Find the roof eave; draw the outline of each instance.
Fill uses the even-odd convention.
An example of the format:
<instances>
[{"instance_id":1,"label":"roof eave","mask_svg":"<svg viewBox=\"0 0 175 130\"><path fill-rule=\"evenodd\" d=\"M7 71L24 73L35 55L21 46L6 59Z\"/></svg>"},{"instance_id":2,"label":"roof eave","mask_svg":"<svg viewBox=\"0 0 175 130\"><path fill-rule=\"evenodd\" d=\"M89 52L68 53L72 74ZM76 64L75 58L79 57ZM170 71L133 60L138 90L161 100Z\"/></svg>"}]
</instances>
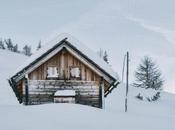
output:
<instances>
[{"instance_id":1,"label":"roof eave","mask_svg":"<svg viewBox=\"0 0 175 130\"><path fill-rule=\"evenodd\" d=\"M13 76L9 79L12 79L16 81L16 79L18 79L22 74L22 79L24 77L25 73L31 66L35 64L40 60L45 57L45 56L51 52L56 48L60 46L61 44L65 42L67 38L65 38L59 42L54 46L46 52L36 59L31 63L27 66L22 69L22 70L18 72Z\"/></svg>"},{"instance_id":2,"label":"roof eave","mask_svg":"<svg viewBox=\"0 0 175 130\"><path fill-rule=\"evenodd\" d=\"M117 81L119 79L116 77L114 77L107 72L98 65L93 61L85 55L74 46L68 41L66 39L65 43L66 41L66 44L77 52L82 56L85 58L96 67L106 75L114 81Z\"/></svg>"},{"instance_id":3,"label":"roof eave","mask_svg":"<svg viewBox=\"0 0 175 130\"><path fill-rule=\"evenodd\" d=\"M54 46L46 52L41 55L41 56L36 59L31 63L25 67L20 71L15 74L15 75L10 78L10 79L15 81L17 82L24 77L25 74L28 69L42 59L54 50L64 43L75 51L80 55L86 59L86 60L92 64L106 75L114 82L118 81L118 78L116 77L114 77L107 72L93 61L84 54L74 46L66 39L68 39L67 37L65 38L59 42Z\"/></svg>"}]
</instances>

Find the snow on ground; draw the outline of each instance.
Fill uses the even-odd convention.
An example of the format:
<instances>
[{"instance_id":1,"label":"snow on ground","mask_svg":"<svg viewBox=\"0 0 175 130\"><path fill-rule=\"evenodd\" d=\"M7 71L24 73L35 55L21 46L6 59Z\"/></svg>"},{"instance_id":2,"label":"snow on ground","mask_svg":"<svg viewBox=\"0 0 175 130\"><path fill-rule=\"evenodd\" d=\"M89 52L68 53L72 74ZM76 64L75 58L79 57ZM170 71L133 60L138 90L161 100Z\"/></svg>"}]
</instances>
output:
<instances>
[{"instance_id":1,"label":"snow on ground","mask_svg":"<svg viewBox=\"0 0 175 130\"><path fill-rule=\"evenodd\" d=\"M171 117L173 120L174 122L175 120L175 95L166 92L162 92L161 94L161 98L157 101L156 102L140 101L140 100L135 98L135 97L140 91L137 90L139 89L130 86L128 98L128 113L134 115L134 114L149 118L150 118L149 120L154 117L158 118L158 116L160 120L166 120ZM106 100L106 109L112 111L124 111L125 91L125 86L123 85L119 85L118 88L113 91L111 95L110 94ZM159 122L155 122L153 123L157 123ZM165 121L164 123L166 123Z\"/></svg>"},{"instance_id":2,"label":"snow on ground","mask_svg":"<svg viewBox=\"0 0 175 130\"><path fill-rule=\"evenodd\" d=\"M138 130L174 130L175 128L174 121L175 123L175 95L163 92L160 100L156 102L148 102L136 100L134 96L139 92L134 88L130 87L129 92L128 109L128 113L124 113L124 105L125 85L119 85L107 98L104 110L86 106L73 104L51 104L32 106L26 106L15 104L17 103L16 98L7 82L6 78L11 71L27 58L24 56L9 52L0 50L0 79L1 77L0 86L0 129L5 130L99 130Z\"/></svg>"},{"instance_id":3,"label":"snow on ground","mask_svg":"<svg viewBox=\"0 0 175 130\"><path fill-rule=\"evenodd\" d=\"M99 129L104 130L117 130L115 129L124 130L174 130L175 128L174 124L175 118L175 105L174 100L175 102L175 96L164 93L161 100L155 103L141 102L130 97L129 104L128 109L129 107L128 113L124 113L123 97L124 91L124 86L120 85L119 88L114 91L110 96L107 101L105 110L90 107L81 105L69 104L50 104L44 105L32 106L0 105L0 128L7 130L59 130L57 129L64 130L95 130Z\"/></svg>"}]
</instances>

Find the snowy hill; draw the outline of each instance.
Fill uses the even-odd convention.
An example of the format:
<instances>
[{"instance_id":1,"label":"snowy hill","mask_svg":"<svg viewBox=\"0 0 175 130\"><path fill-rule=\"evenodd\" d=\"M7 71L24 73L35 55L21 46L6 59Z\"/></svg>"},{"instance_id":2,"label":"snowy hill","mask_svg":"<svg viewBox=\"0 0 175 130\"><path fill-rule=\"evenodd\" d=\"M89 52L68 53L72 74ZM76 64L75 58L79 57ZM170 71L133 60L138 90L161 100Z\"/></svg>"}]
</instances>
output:
<instances>
[{"instance_id":1,"label":"snowy hill","mask_svg":"<svg viewBox=\"0 0 175 130\"><path fill-rule=\"evenodd\" d=\"M134 96L136 95L137 91L135 88L129 88L129 98L128 113L124 113L124 103L125 87L124 85L120 85L107 97L106 101L105 110L90 107L81 105L69 104L52 104L33 106L28 106L18 105L17 101L7 81L8 75L23 62L26 58L25 56L7 51L0 50L0 79L1 77L0 86L0 129L7 130L59 130L95 130L99 129L104 130L142 130L174 130L175 128L174 124L175 120L175 95L163 92L160 100L156 102L152 103L137 100Z\"/></svg>"},{"instance_id":2,"label":"snowy hill","mask_svg":"<svg viewBox=\"0 0 175 130\"><path fill-rule=\"evenodd\" d=\"M10 74L15 70L16 70L17 67L26 60L27 57L23 55L11 52L7 50L1 50L0 48L0 80L1 78L0 85L0 104L14 104L18 103L13 92L8 83L7 79L8 79Z\"/></svg>"}]
</instances>

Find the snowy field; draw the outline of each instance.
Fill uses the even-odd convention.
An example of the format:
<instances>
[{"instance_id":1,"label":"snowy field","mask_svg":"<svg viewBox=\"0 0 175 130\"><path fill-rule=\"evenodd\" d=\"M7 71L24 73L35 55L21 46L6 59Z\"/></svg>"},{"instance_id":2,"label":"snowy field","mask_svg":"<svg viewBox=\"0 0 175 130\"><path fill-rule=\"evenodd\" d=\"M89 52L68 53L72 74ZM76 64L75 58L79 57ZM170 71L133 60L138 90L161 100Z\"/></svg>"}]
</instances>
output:
<instances>
[{"instance_id":1,"label":"snowy field","mask_svg":"<svg viewBox=\"0 0 175 130\"><path fill-rule=\"evenodd\" d=\"M19 105L14 94L7 81L8 75L14 71L26 58L25 56L6 51L0 50L0 90L0 130L99 130L162 130L175 130L175 95L163 92L159 101L152 103L144 101L142 102L134 98L138 91L134 88L129 88L129 96L128 113L124 113L124 101L125 89L124 85L120 85L107 97L104 110L99 109L81 105L69 104L52 104L33 106L27 106Z\"/></svg>"}]
</instances>

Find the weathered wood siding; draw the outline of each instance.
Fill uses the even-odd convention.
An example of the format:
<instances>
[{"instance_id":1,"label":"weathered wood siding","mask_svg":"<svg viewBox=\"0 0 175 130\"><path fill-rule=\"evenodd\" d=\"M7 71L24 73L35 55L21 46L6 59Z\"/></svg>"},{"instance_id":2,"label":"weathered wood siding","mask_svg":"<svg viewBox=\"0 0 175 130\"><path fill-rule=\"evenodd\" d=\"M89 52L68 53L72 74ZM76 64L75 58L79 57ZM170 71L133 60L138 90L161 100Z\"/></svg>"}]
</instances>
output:
<instances>
[{"instance_id":1,"label":"weathered wood siding","mask_svg":"<svg viewBox=\"0 0 175 130\"><path fill-rule=\"evenodd\" d=\"M24 97L23 96L23 84L22 80L18 82L16 86L16 88L20 98Z\"/></svg>"},{"instance_id":2,"label":"weathered wood siding","mask_svg":"<svg viewBox=\"0 0 175 130\"><path fill-rule=\"evenodd\" d=\"M100 76L97 75L97 74L84 64L75 57L71 55L68 51L63 50L57 54L44 63L32 72L29 75L29 79L32 80L46 80L47 78L47 68L49 67L56 66L58 69L58 73L60 74L59 79L70 80L71 80L70 73L70 68L75 66L80 67L81 73L81 78L78 80L87 81L100 81Z\"/></svg>"},{"instance_id":3,"label":"weathered wood siding","mask_svg":"<svg viewBox=\"0 0 175 130\"><path fill-rule=\"evenodd\" d=\"M45 62L29 74L28 75L28 90L29 94L28 97L29 101L28 104L38 104L49 103L54 102L54 93L59 90L74 90L76 91L75 102L81 104L89 105L97 107L100 107L100 103L101 99L100 94L100 89L101 77L93 71L83 63L75 57L65 50L62 50L54 56L47 61ZM59 77L56 79L47 79L47 68L50 67L57 67L58 69ZM70 75L70 71L71 67L79 67L80 69L80 78L76 79L72 79ZM20 92L23 96L23 101L25 101L25 87L23 84L24 80L19 86L23 85L23 89L20 87ZM105 92L110 86L109 82L104 81L104 86Z\"/></svg>"},{"instance_id":4,"label":"weathered wood siding","mask_svg":"<svg viewBox=\"0 0 175 130\"><path fill-rule=\"evenodd\" d=\"M83 81L73 81L55 80L30 80L28 81L29 95L29 100L28 104L38 104L49 103L54 102L54 95L56 91L61 90L75 90L76 94L75 98L75 102L80 104L89 105L97 107L99 107L99 85L97 82ZM25 101L25 96L23 96L24 98L23 100ZM22 91L25 91L25 87L24 90ZM23 94L25 94L24 92Z\"/></svg>"}]
</instances>

